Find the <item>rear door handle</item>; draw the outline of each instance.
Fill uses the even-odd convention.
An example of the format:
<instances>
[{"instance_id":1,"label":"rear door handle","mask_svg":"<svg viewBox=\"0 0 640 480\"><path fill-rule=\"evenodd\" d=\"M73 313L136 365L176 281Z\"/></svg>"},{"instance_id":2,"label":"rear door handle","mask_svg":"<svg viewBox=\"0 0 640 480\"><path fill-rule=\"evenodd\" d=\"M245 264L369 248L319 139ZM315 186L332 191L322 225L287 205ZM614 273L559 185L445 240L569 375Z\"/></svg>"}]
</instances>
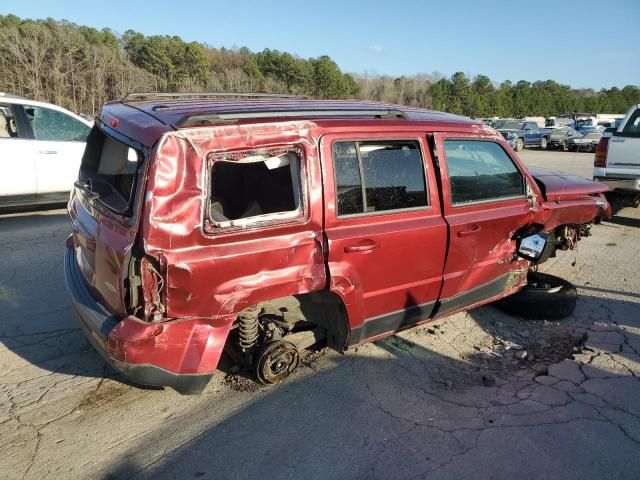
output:
<instances>
[{"instance_id":1,"label":"rear door handle","mask_svg":"<svg viewBox=\"0 0 640 480\"><path fill-rule=\"evenodd\" d=\"M380 246L380 244L372 240L363 240L357 244L345 246L343 251L346 253L367 253L372 251Z\"/></svg>"},{"instance_id":2,"label":"rear door handle","mask_svg":"<svg viewBox=\"0 0 640 480\"><path fill-rule=\"evenodd\" d=\"M57 151L49 150L40 150L39 153L42 154L55 154L59 153Z\"/></svg>"},{"instance_id":3,"label":"rear door handle","mask_svg":"<svg viewBox=\"0 0 640 480\"><path fill-rule=\"evenodd\" d=\"M611 140L611 142L618 143L624 143L626 139L617 137L612 137Z\"/></svg>"},{"instance_id":4,"label":"rear door handle","mask_svg":"<svg viewBox=\"0 0 640 480\"><path fill-rule=\"evenodd\" d=\"M474 225L468 230L457 231L457 236L462 237L469 236L477 233L481 231L481 227L477 225Z\"/></svg>"}]
</instances>

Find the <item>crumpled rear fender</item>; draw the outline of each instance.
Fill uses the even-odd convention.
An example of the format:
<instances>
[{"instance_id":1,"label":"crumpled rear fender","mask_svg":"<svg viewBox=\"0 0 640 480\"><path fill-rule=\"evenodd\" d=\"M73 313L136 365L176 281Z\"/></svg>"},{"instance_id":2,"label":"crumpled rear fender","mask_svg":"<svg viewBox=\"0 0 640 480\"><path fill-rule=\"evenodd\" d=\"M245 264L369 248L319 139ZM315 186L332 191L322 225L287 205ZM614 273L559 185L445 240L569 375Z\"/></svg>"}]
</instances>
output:
<instances>
[{"instance_id":1,"label":"crumpled rear fender","mask_svg":"<svg viewBox=\"0 0 640 480\"><path fill-rule=\"evenodd\" d=\"M149 323L132 316L127 317L118 323L110 333L108 339L108 357L129 365L152 365L176 374L200 374L211 373L216 369L230 329L235 317L231 315L212 319L193 318L169 321L161 323Z\"/></svg>"}]
</instances>

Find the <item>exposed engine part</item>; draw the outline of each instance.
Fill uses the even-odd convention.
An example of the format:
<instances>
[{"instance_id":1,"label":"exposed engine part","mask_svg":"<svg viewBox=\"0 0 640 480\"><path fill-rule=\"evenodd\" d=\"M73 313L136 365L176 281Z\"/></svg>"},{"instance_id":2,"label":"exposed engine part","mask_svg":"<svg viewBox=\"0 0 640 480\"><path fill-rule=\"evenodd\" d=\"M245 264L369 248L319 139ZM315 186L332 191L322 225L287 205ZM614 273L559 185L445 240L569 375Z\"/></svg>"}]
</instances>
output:
<instances>
[{"instance_id":1,"label":"exposed engine part","mask_svg":"<svg viewBox=\"0 0 640 480\"><path fill-rule=\"evenodd\" d=\"M264 343L256 354L254 362L254 374L256 379L263 384L274 384L279 383L290 375L297 367L299 363L299 354L295 345L289 342L282 340L278 340Z\"/></svg>"},{"instance_id":2,"label":"exposed engine part","mask_svg":"<svg viewBox=\"0 0 640 480\"><path fill-rule=\"evenodd\" d=\"M556 230L557 234L556 233L558 248L562 250L572 250L576 248L578 242L581 238L590 236L590 224L571 224L560 227Z\"/></svg>"},{"instance_id":3,"label":"exposed engine part","mask_svg":"<svg viewBox=\"0 0 640 480\"><path fill-rule=\"evenodd\" d=\"M259 336L259 322L258 318L261 310L255 306L248 309L243 310L239 315L238 331L240 348L245 353L252 351L258 342Z\"/></svg>"}]
</instances>

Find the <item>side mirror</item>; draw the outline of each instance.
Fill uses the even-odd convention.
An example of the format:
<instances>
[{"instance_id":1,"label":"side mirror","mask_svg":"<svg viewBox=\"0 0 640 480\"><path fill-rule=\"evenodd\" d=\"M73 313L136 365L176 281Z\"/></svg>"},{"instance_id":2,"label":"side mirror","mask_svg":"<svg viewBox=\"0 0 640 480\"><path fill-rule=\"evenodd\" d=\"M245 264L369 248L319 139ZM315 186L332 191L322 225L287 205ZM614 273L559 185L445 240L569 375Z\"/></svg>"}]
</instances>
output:
<instances>
[{"instance_id":1,"label":"side mirror","mask_svg":"<svg viewBox=\"0 0 640 480\"><path fill-rule=\"evenodd\" d=\"M548 235L542 232L524 237L518 240L517 245L517 254L521 257L533 261L539 260L543 253L547 244Z\"/></svg>"}]
</instances>

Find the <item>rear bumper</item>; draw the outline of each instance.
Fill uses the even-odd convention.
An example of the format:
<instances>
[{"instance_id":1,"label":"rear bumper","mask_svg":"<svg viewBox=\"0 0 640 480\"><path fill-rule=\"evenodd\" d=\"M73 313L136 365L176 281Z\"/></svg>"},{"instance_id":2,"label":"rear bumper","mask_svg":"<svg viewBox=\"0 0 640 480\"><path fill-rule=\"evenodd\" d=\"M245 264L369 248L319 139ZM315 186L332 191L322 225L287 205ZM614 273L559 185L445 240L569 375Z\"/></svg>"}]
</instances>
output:
<instances>
[{"instance_id":1,"label":"rear bumper","mask_svg":"<svg viewBox=\"0 0 640 480\"><path fill-rule=\"evenodd\" d=\"M169 363L177 358L182 360L179 365L187 370L210 365L213 358L216 365L221 353L221 348L206 355L199 347L202 342L180 342L183 336L179 332L190 331L201 331L200 325L189 325L198 320L180 322L180 329L170 328L170 324L154 325L139 321L133 317L122 319L110 314L93 296L86 283L74 255L74 249L67 247L64 260L65 279L72 307L85 334L94 347L109 364L133 383L149 386L168 386L184 394L199 393L204 389L212 375L215 365L208 373L172 371L153 362L154 357L162 361L157 363ZM190 352L194 346L201 354L190 362L184 362L185 354ZM123 360L133 358L133 362Z\"/></svg>"},{"instance_id":2,"label":"rear bumper","mask_svg":"<svg viewBox=\"0 0 640 480\"><path fill-rule=\"evenodd\" d=\"M625 179L620 179L609 177L602 177L594 176L593 180L597 182L604 183L609 187L610 191L621 191L633 193L640 193L640 178L632 179L633 178Z\"/></svg>"}]
</instances>

